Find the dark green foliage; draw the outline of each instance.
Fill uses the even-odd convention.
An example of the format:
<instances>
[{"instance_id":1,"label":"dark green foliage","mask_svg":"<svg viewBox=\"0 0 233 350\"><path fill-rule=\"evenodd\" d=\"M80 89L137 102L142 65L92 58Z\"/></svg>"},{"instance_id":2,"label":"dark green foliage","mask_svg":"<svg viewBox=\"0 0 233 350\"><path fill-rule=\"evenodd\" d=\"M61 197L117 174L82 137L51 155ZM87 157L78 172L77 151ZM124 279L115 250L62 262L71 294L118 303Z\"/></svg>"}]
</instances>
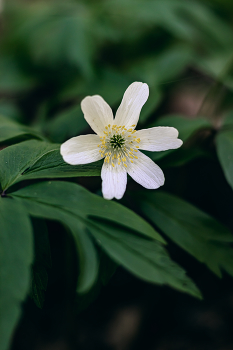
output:
<instances>
[{"instance_id":1,"label":"dark green foliage","mask_svg":"<svg viewBox=\"0 0 233 350\"><path fill-rule=\"evenodd\" d=\"M233 242L233 237L230 231L213 218L190 204L176 197L166 193L160 192L151 194L141 195L138 204L145 215L151 221L165 233L170 238L200 261L204 263L217 275L221 276L221 269L225 269L228 273L233 274L233 251L228 244Z\"/></svg>"},{"instance_id":2,"label":"dark green foliage","mask_svg":"<svg viewBox=\"0 0 233 350\"><path fill-rule=\"evenodd\" d=\"M203 207L209 215L182 198L198 198L202 189L195 185L196 178L203 165L215 164L215 168L224 173L228 186L223 176L216 179L215 188L208 184L206 193L227 188L230 199L233 185L233 135L232 100L233 76L232 59L233 55L232 4L226 1L215 0L212 8L207 1L160 0L116 0L84 1L78 0L56 1L22 1L8 0L1 15L0 94L0 177L1 192L0 203L0 350L8 350L14 330L20 318L22 304L29 294L39 308L43 308L53 264L51 257L49 238L55 221L61 223L74 248L70 261L76 261L75 271L77 308L81 310L90 303L113 276L117 266L121 266L142 280L160 285L166 285L199 298L201 293L192 279L187 276L184 265L180 266L170 258L170 245L165 240L166 236L221 278L222 270L233 276L232 235L228 227L233 224L222 215L222 225L215 217L218 197ZM104 200L100 195L100 179L102 160L90 164L73 166L64 162L60 153L60 144L70 137L92 133L80 108L81 100L88 95L101 95L112 108L115 115L125 90L134 80L149 84L150 96L141 113L138 129L159 126L176 127L184 144L180 149L161 152L145 152L165 170L165 191L126 191L125 199L120 203ZM122 141L118 138L110 141L120 148ZM176 99L183 108L174 107Z\"/></svg>"}]
</instances>

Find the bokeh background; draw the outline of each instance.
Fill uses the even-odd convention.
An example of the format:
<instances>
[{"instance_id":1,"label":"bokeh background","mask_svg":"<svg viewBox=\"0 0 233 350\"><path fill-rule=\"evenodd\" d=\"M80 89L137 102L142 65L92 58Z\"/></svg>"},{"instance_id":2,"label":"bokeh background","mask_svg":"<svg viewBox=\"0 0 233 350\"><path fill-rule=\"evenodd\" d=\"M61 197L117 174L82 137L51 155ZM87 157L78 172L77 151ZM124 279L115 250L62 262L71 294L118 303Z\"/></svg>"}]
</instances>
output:
<instances>
[{"instance_id":1,"label":"bokeh background","mask_svg":"<svg viewBox=\"0 0 233 350\"><path fill-rule=\"evenodd\" d=\"M172 125L178 128L188 139L183 150L176 155L156 160L165 172L166 182L165 189L187 200L213 216L233 229L232 211L233 205L232 189L227 183L215 154L214 143L215 134L233 114L233 2L229 0L143 0L115 0L17 1L0 2L0 113L5 117L33 127L44 134L52 142L61 143L73 136L91 132L80 110L80 102L86 95L99 94L116 110L128 85L135 81L147 82L150 89L150 96L141 113L140 126L159 125ZM114 273L106 285L98 285L87 295L77 298L75 291L74 257L67 258L67 251L72 253L72 243L68 247L64 237L64 228L58 224L48 222L52 262L44 305L39 307L30 298L25 302L23 315L12 342L12 350L68 350L72 349L89 350L229 350L233 350L233 280L225 274L221 281L201 264L170 241L169 251L173 259L186 268L203 293L205 300L199 301L166 287L159 287L142 282L125 271L104 261ZM100 191L100 178L82 178L75 181L95 192ZM138 189L138 185L130 182L128 188L129 192ZM122 203L127 205L130 198L126 196Z\"/></svg>"}]
</instances>

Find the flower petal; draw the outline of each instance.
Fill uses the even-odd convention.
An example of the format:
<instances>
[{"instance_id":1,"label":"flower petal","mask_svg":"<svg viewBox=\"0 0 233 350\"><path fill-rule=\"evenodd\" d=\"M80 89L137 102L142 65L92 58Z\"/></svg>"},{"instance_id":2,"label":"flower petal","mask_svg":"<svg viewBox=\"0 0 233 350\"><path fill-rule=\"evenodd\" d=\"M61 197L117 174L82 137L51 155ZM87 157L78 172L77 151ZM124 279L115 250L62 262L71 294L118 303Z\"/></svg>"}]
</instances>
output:
<instances>
[{"instance_id":1,"label":"flower petal","mask_svg":"<svg viewBox=\"0 0 233 350\"><path fill-rule=\"evenodd\" d=\"M152 151L163 151L171 149L176 149L180 147L183 143L183 141L179 139L177 139L178 135L178 130L172 127L152 127L154 128L144 129L140 130L135 133L135 136L141 140L139 144L139 148L143 150Z\"/></svg>"},{"instance_id":2,"label":"flower petal","mask_svg":"<svg viewBox=\"0 0 233 350\"><path fill-rule=\"evenodd\" d=\"M165 179L162 171L159 166L154 163L151 159L142 153L137 151L137 155L138 159L133 159L133 163L127 162L127 171L130 176L137 182L144 187L148 189L156 189L164 184Z\"/></svg>"},{"instance_id":3,"label":"flower petal","mask_svg":"<svg viewBox=\"0 0 233 350\"><path fill-rule=\"evenodd\" d=\"M100 136L104 136L105 126L110 125L108 124L112 125L113 121L113 115L112 111L110 107L101 96L97 95L93 95L95 96L88 96L84 98L81 102L81 108L84 114L84 117L92 129Z\"/></svg>"},{"instance_id":4,"label":"flower petal","mask_svg":"<svg viewBox=\"0 0 233 350\"><path fill-rule=\"evenodd\" d=\"M82 135L75 137L71 138L61 145L60 152L65 162L66 162L72 165L75 165L91 163L97 161L101 159L101 155L99 151L98 144L101 144L99 136L95 135Z\"/></svg>"},{"instance_id":5,"label":"flower petal","mask_svg":"<svg viewBox=\"0 0 233 350\"><path fill-rule=\"evenodd\" d=\"M114 122L119 126L123 126L124 124L127 129L133 125L136 125L138 121L141 109L147 100L149 95L149 88L147 84L139 82L134 82L129 86L125 92L121 103L116 113L116 116Z\"/></svg>"},{"instance_id":6,"label":"flower petal","mask_svg":"<svg viewBox=\"0 0 233 350\"><path fill-rule=\"evenodd\" d=\"M127 174L126 170L121 163L121 165L115 165L115 167L112 167L112 165L108 163L104 162L101 173L102 183L102 190L104 198L109 200L115 197L117 199L121 199L125 193L127 181Z\"/></svg>"}]
</instances>

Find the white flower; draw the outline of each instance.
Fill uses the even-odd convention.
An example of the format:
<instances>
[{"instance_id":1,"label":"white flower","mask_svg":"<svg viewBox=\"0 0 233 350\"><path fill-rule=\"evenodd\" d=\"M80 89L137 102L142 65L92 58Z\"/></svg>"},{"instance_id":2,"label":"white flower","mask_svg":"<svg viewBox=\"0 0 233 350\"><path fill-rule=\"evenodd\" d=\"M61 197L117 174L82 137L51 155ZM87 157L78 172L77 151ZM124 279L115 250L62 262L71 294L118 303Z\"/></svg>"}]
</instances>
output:
<instances>
[{"instance_id":1,"label":"white flower","mask_svg":"<svg viewBox=\"0 0 233 350\"><path fill-rule=\"evenodd\" d=\"M164 184L164 175L159 166L154 163L151 159L139 151L139 149L150 151L162 151L179 148L182 144L182 140L178 139L178 131L172 127L154 127L149 129L135 130L139 117L141 109L147 100L149 95L149 89L147 84L139 82L134 82L126 90L121 103L116 113L115 120L111 109L101 96L96 95L92 96L88 96L82 100L81 106L85 119L97 135L92 134L73 137L61 145L61 154L65 162L74 165L85 164L97 161L105 157L101 172L102 184L102 191L105 199L121 199L126 189L127 179L127 173L137 182L144 187L148 189L156 189Z\"/></svg>"}]
</instances>

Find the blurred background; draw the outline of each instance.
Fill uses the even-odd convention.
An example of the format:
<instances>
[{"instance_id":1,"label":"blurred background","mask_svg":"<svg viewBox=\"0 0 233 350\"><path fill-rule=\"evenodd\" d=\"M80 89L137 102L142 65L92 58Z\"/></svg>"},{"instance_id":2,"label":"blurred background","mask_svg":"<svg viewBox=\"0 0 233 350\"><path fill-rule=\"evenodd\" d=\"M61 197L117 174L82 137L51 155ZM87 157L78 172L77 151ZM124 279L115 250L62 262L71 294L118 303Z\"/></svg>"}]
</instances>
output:
<instances>
[{"instance_id":1,"label":"blurred background","mask_svg":"<svg viewBox=\"0 0 233 350\"><path fill-rule=\"evenodd\" d=\"M214 146L214 135L233 117L233 2L229 0L143 0L92 0L74 1L9 0L0 2L0 115L33 127L52 142L61 143L73 136L91 132L80 110L80 101L87 95L100 94L111 106L115 112L128 85L135 81L141 81L149 84L150 96L141 113L140 128L152 125L168 125L177 127L187 141L183 151L171 158L158 159L158 164L165 170L166 184L164 189L184 198L221 221L233 229L232 211L233 201L232 190L227 183L216 157ZM102 264L112 270L113 275L110 281L98 285L87 295L76 297L75 290L74 256L66 257L64 250L65 229L58 224L47 222L51 249L52 265L49 274L48 286L43 305L36 305L29 297L24 306L24 313L12 343L12 350L68 350L72 349L89 350L142 350L233 350L233 280L226 275L221 280L173 243L169 241L169 252L173 259L185 267L203 293L205 301L199 301L168 288L153 286L139 280L120 268L116 268L103 258ZM99 178L73 179L95 193L99 191L101 182ZM129 192L138 189L137 184L129 183ZM126 195L123 204L127 205L130 200ZM71 241L67 251L73 252Z\"/></svg>"}]
</instances>

